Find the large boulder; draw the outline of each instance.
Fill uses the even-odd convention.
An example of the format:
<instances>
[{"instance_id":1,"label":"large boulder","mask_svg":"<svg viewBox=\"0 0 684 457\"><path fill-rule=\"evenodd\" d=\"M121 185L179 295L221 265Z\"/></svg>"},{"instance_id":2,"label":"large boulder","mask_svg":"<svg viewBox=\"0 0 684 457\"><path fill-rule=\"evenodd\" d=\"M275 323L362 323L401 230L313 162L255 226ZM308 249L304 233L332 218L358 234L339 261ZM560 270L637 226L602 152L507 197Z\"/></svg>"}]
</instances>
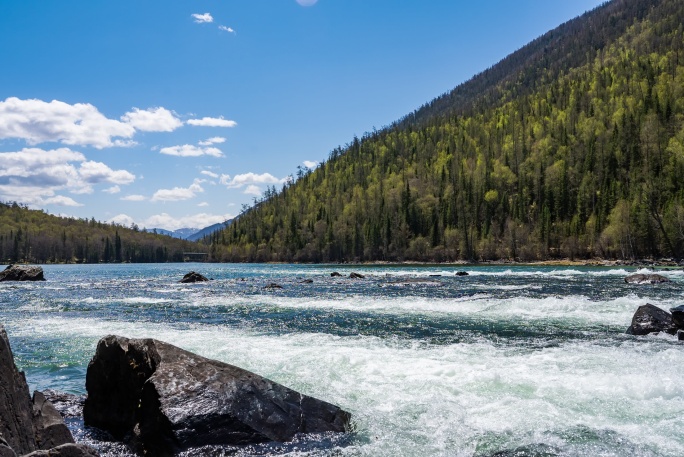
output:
<instances>
[{"instance_id":1,"label":"large boulder","mask_svg":"<svg viewBox=\"0 0 684 457\"><path fill-rule=\"evenodd\" d=\"M624 278L625 283L636 284L657 284L669 282L671 281L667 278L658 274L634 274Z\"/></svg>"},{"instance_id":2,"label":"large boulder","mask_svg":"<svg viewBox=\"0 0 684 457\"><path fill-rule=\"evenodd\" d=\"M40 450L48 450L65 444L74 443L73 437L59 414L51 403L39 392L35 392L32 400L29 394L29 389L23 372L19 372L15 364L8 337L4 329L0 324L0 456L23 455Z\"/></svg>"},{"instance_id":3,"label":"large boulder","mask_svg":"<svg viewBox=\"0 0 684 457\"><path fill-rule=\"evenodd\" d=\"M64 444L49 450L41 450L35 451L22 457L99 457L99 454L93 449L86 445L80 444Z\"/></svg>"},{"instance_id":4,"label":"large boulder","mask_svg":"<svg viewBox=\"0 0 684 457\"><path fill-rule=\"evenodd\" d=\"M5 281L44 281L45 279L42 267L33 265L9 265L6 269L0 272L0 282Z\"/></svg>"},{"instance_id":5,"label":"large boulder","mask_svg":"<svg viewBox=\"0 0 684 457\"><path fill-rule=\"evenodd\" d=\"M192 271L184 275L184 276L180 281L180 283L189 283L202 282L209 281L209 279L202 275L196 272Z\"/></svg>"},{"instance_id":6,"label":"large boulder","mask_svg":"<svg viewBox=\"0 0 684 457\"><path fill-rule=\"evenodd\" d=\"M182 450L207 445L229 445L291 440L298 433L345 432L350 422L350 414L331 404L302 394L243 369L194 354L164 342L152 339L131 339L110 335L100 340L94 357L88 367L86 378L87 398L84 407L84 418L86 425L97 427L128 443L138 452L157 456L172 455Z\"/></svg>"},{"instance_id":7,"label":"large boulder","mask_svg":"<svg viewBox=\"0 0 684 457\"><path fill-rule=\"evenodd\" d=\"M677 330L673 322L671 314L651 304L646 304L638 308L633 317L631 324L626 333L633 335L644 335L652 333L657 333L663 331L673 335L675 334Z\"/></svg>"}]
</instances>

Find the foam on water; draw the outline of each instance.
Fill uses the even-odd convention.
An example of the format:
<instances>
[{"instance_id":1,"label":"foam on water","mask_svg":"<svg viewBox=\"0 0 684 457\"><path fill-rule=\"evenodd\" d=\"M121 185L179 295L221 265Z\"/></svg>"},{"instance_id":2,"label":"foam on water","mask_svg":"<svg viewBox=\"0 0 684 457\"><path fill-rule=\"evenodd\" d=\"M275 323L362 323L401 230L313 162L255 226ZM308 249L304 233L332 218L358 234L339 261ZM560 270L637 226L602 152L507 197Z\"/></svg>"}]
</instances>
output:
<instances>
[{"instance_id":1,"label":"foam on water","mask_svg":"<svg viewBox=\"0 0 684 457\"><path fill-rule=\"evenodd\" d=\"M675 282L657 287L626 285L621 278L634 271L623 269L536 267L381 267L257 265L105 265L101 266L47 266L45 284L0 285L0 318L9 333L19 366L25 369L31 387L83 392L86 366L100 337L112 333L130 337L154 337L209 357L244 367L300 391L340 405L354 414L356 431L350 443L307 450L244 451L243 455L453 456L486 457L507 449L521 455L672 457L684 455L684 370L684 347L669 335L634 337L623 335L636 307L650 302L664 309L681 304L681 271L663 272ZM409 287L383 287L390 281L437 275L441 287L415 282ZM176 282L191 268L217 280L199 285L181 285ZM332 269L345 274L356 270L367 276L367 280L330 279ZM272 280L284 284L284 290L266 291L262 286ZM303 277L314 278L314 285L297 284ZM470 277L452 277L459 270L469 271Z\"/></svg>"}]
</instances>

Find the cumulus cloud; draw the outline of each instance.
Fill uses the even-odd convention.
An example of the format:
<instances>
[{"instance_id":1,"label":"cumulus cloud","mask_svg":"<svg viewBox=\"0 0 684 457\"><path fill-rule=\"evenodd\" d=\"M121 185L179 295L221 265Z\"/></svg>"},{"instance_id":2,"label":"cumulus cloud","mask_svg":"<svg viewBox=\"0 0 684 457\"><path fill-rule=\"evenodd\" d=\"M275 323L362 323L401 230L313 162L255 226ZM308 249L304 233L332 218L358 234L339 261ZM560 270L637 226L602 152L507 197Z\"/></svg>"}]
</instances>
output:
<instances>
[{"instance_id":1,"label":"cumulus cloud","mask_svg":"<svg viewBox=\"0 0 684 457\"><path fill-rule=\"evenodd\" d=\"M201 146L209 146L211 145L224 143L227 139L223 137L213 137L206 140L197 143Z\"/></svg>"},{"instance_id":2,"label":"cumulus cloud","mask_svg":"<svg viewBox=\"0 0 684 457\"><path fill-rule=\"evenodd\" d=\"M195 179L193 183L187 188L175 187L172 189L160 189L155 192L151 200L153 202L183 201L194 198L198 193L205 192L201 185L204 181L203 180Z\"/></svg>"},{"instance_id":3,"label":"cumulus cloud","mask_svg":"<svg viewBox=\"0 0 684 457\"><path fill-rule=\"evenodd\" d=\"M31 205L58 204L72 206L78 205L75 201L67 197L56 195L56 192L65 190L75 194L91 193L95 184L106 183L118 185L129 184L135 180L135 176L125 170L114 170L101 162L87 161L83 154L67 148L61 148L53 150L45 150L37 148L27 148L17 152L0 153L0 199L18 201Z\"/></svg>"},{"instance_id":4,"label":"cumulus cloud","mask_svg":"<svg viewBox=\"0 0 684 457\"><path fill-rule=\"evenodd\" d=\"M196 13L191 15L194 18L194 22L199 23L212 23L214 19L210 13L204 13L202 14Z\"/></svg>"},{"instance_id":5,"label":"cumulus cloud","mask_svg":"<svg viewBox=\"0 0 684 457\"><path fill-rule=\"evenodd\" d=\"M161 148L159 152L163 154L182 157L196 157L206 155L217 157L222 157L223 155L222 151L214 147L203 147L186 144L184 145Z\"/></svg>"},{"instance_id":6,"label":"cumulus cloud","mask_svg":"<svg viewBox=\"0 0 684 457\"><path fill-rule=\"evenodd\" d=\"M115 185L113 186L102 190L102 192L103 192L111 194L116 194L121 192L121 188L117 185Z\"/></svg>"},{"instance_id":7,"label":"cumulus cloud","mask_svg":"<svg viewBox=\"0 0 684 457\"><path fill-rule=\"evenodd\" d=\"M202 202L197 205L199 207L208 207L209 205L209 203L207 202Z\"/></svg>"},{"instance_id":8,"label":"cumulus cloud","mask_svg":"<svg viewBox=\"0 0 684 457\"><path fill-rule=\"evenodd\" d=\"M61 195L55 195L57 196L46 198L43 202L43 204L50 205L65 206L74 207L85 206L82 204L77 202L71 198Z\"/></svg>"},{"instance_id":9,"label":"cumulus cloud","mask_svg":"<svg viewBox=\"0 0 684 457\"><path fill-rule=\"evenodd\" d=\"M131 126L140 131L155 132L170 132L175 130L184 124L173 112L162 107L156 107L143 110L136 108L122 116L121 120Z\"/></svg>"},{"instance_id":10,"label":"cumulus cloud","mask_svg":"<svg viewBox=\"0 0 684 457\"><path fill-rule=\"evenodd\" d=\"M219 177L219 175L213 172L205 170L202 170L200 173L204 175L208 176L214 179L220 178Z\"/></svg>"},{"instance_id":11,"label":"cumulus cloud","mask_svg":"<svg viewBox=\"0 0 684 457\"><path fill-rule=\"evenodd\" d=\"M279 179L269 173L257 174L251 172L243 174L236 175L233 177L225 174L221 175L220 182L230 188L239 188L245 186L261 184L277 184L284 183L287 179Z\"/></svg>"},{"instance_id":12,"label":"cumulus cloud","mask_svg":"<svg viewBox=\"0 0 684 457\"><path fill-rule=\"evenodd\" d=\"M110 219L108 222L128 226L136 222L140 226L148 228L160 228L173 231L181 228L192 227L206 227L217 223L221 223L235 216L231 214L218 214L200 213L192 215L187 215L178 217L174 217L166 213L153 215L145 219L137 221L130 216L125 214L120 214Z\"/></svg>"},{"instance_id":13,"label":"cumulus cloud","mask_svg":"<svg viewBox=\"0 0 684 457\"><path fill-rule=\"evenodd\" d=\"M223 25L218 26L219 30L234 34L235 32L235 30L230 27L229 27Z\"/></svg>"},{"instance_id":14,"label":"cumulus cloud","mask_svg":"<svg viewBox=\"0 0 684 457\"><path fill-rule=\"evenodd\" d=\"M306 167L311 169L317 167L319 164L319 162L313 161L309 161L307 160L302 163L306 166Z\"/></svg>"},{"instance_id":15,"label":"cumulus cloud","mask_svg":"<svg viewBox=\"0 0 684 457\"><path fill-rule=\"evenodd\" d=\"M120 200L125 201L142 201L146 200L146 197L142 195L132 194L133 195L128 195L121 198Z\"/></svg>"},{"instance_id":16,"label":"cumulus cloud","mask_svg":"<svg viewBox=\"0 0 684 457\"><path fill-rule=\"evenodd\" d=\"M261 189L258 186L254 185L248 185L243 192L243 194L260 196L262 192L261 193Z\"/></svg>"},{"instance_id":17,"label":"cumulus cloud","mask_svg":"<svg viewBox=\"0 0 684 457\"><path fill-rule=\"evenodd\" d=\"M221 115L219 118L205 117L201 119L191 119L187 121L187 124L194 126L215 127L224 127L229 128L234 127L238 124L234 121L225 119Z\"/></svg>"},{"instance_id":18,"label":"cumulus cloud","mask_svg":"<svg viewBox=\"0 0 684 457\"><path fill-rule=\"evenodd\" d=\"M93 105L80 103L72 105L56 100L50 102L34 99L22 100L11 96L4 101L0 101L0 139L22 139L31 145L35 145L47 142L59 142L69 145L91 146L99 149L115 146L129 146L133 143L128 141L135 133L135 128L130 124L117 120L109 119L98 111Z\"/></svg>"}]
</instances>

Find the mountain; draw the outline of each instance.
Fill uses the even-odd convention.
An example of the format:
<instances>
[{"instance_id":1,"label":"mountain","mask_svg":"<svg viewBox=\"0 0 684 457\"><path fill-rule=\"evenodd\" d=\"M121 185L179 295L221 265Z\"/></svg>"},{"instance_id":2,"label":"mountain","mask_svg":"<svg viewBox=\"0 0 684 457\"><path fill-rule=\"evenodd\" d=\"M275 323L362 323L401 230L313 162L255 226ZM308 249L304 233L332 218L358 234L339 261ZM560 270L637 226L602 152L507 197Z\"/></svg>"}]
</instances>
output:
<instances>
[{"instance_id":1,"label":"mountain","mask_svg":"<svg viewBox=\"0 0 684 457\"><path fill-rule=\"evenodd\" d=\"M680 0L613 0L543 35L480 74L387 127L368 134L332 151L328 160L313 171L303 172L279 191L270 187L261 199L222 232L205 241L222 261L335 261L412 260L433 261L507 259L684 257L684 107L684 3Z\"/></svg>"},{"instance_id":2,"label":"mountain","mask_svg":"<svg viewBox=\"0 0 684 457\"><path fill-rule=\"evenodd\" d=\"M186 237L187 240L192 241L199 241L205 237L209 236L214 233L218 232L229 225L233 219L232 219L206 227L200 230L197 230L192 234Z\"/></svg>"},{"instance_id":3,"label":"mountain","mask_svg":"<svg viewBox=\"0 0 684 457\"><path fill-rule=\"evenodd\" d=\"M177 239L164 235L145 232L134 226L129 228L118 225L99 222L94 220L59 217L37 210L32 210L16 203L0 203L0 263L30 262L35 263L90 263L113 262L169 262L184 261L184 252L196 252L207 251L203 247L191 242Z\"/></svg>"},{"instance_id":4,"label":"mountain","mask_svg":"<svg viewBox=\"0 0 684 457\"><path fill-rule=\"evenodd\" d=\"M164 229L158 228L154 228L152 229L146 229L147 232L160 234L180 239L187 239L199 231L201 229L193 228L183 228L172 231Z\"/></svg>"}]
</instances>

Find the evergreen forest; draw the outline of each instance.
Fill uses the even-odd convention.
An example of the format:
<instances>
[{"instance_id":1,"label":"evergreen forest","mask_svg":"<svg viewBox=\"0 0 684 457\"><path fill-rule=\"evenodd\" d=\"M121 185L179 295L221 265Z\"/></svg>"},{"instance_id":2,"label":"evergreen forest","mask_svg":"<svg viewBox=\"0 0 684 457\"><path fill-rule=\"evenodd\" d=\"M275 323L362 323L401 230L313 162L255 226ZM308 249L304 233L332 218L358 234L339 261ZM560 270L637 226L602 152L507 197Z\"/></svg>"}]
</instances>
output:
<instances>
[{"instance_id":1,"label":"evergreen forest","mask_svg":"<svg viewBox=\"0 0 684 457\"><path fill-rule=\"evenodd\" d=\"M314 170L301 169L282 189L271 188L221 233L205 238L216 260L229 261L478 261L494 259L534 260L604 258L609 259L684 258L684 3L680 0L613 0L551 31L460 86L383 129L365 134L332 151L328 159Z\"/></svg>"},{"instance_id":2,"label":"evergreen forest","mask_svg":"<svg viewBox=\"0 0 684 457\"><path fill-rule=\"evenodd\" d=\"M185 258L184 253L201 251L202 247L195 243L177 239L165 235L143 232L137 226L127 227L90 220L59 217L37 210L32 210L15 202L0 203L0 263L30 262L35 263L104 263L127 262L182 262Z\"/></svg>"}]
</instances>

